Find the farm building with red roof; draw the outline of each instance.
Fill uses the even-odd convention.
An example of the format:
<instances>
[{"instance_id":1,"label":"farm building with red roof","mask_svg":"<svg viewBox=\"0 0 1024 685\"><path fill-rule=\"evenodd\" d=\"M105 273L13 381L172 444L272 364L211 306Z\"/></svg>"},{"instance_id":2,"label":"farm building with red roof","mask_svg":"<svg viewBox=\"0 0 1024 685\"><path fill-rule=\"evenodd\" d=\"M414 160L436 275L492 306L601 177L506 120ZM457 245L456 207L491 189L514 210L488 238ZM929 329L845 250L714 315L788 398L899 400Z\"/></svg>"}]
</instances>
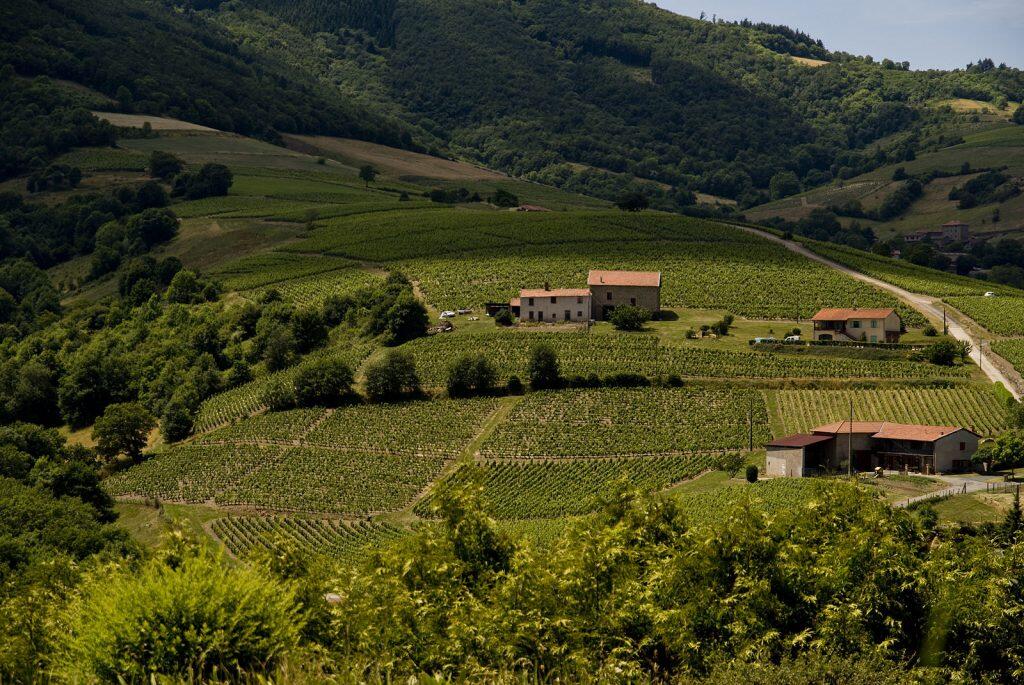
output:
<instances>
[{"instance_id":1,"label":"farm building with red roof","mask_svg":"<svg viewBox=\"0 0 1024 685\"><path fill-rule=\"evenodd\" d=\"M903 324L897 312L891 308L862 309L856 308L830 308L821 310L812 317L813 327L813 339L817 341L836 341L880 343L884 342L893 343L898 342L903 330Z\"/></svg>"},{"instance_id":2,"label":"farm building with red roof","mask_svg":"<svg viewBox=\"0 0 1024 685\"><path fill-rule=\"evenodd\" d=\"M587 281L592 297L592 318L596 320L607 320L614 309L621 306L632 306L647 309L654 316L660 311L661 272L618 271L612 270L591 270Z\"/></svg>"},{"instance_id":3,"label":"farm building with red roof","mask_svg":"<svg viewBox=\"0 0 1024 685\"><path fill-rule=\"evenodd\" d=\"M766 475L799 477L831 472L847 472L852 457L854 470L863 471L879 467L890 470L936 473L967 470L980 441L980 435L967 428L952 426L936 426L873 421L840 421L814 428L810 433L785 436L766 444Z\"/></svg>"}]
</instances>

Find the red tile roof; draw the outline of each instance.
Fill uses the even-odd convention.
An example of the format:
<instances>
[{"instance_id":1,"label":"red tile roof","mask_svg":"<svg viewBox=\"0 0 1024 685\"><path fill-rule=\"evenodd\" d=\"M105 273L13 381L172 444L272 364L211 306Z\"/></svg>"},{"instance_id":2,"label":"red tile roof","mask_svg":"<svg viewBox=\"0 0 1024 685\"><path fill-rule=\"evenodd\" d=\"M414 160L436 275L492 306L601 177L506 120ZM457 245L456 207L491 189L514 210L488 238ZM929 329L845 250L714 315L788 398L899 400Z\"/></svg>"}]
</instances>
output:
<instances>
[{"instance_id":1,"label":"red tile roof","mask_svg":"<svg viewBox=\"0 0 1024 685\"><path fill-rule=\"evenodd\" d=\"M827 435L793 434L795 435L786 436L769 442L766 446L771 447L804 447L832 440L833 436Z\"/></svg>"},{"instance_id":2,"label":"red tile roof","mask_svg":"<svg viewBox=\"0 0 1024 685\"><path fill-rule=\"evenodd\" d=\"M846 434L850 432L850 421L840 421L813 428L812 433L819 434ZM873 434L878 432L883 426L885 422L858 421L854 421L852 432L856 434Z\"/></svg>"},{"instance_id":3,"label":"red tile roof","mask_svg":"<svg viewBox=\"0 0 1024 685\"><path fill-rule=\"evenodd\" d=\"M873 437L880 439L905 440L923 442L934 442L939 439L962 430L961 428L949 426L905 425L907 424L886 423Z\"/></svg>"},{"instance_id":4,"label":"red tile roof","mask_svg":"<svg viewBox=\"0 0 1024 685\"><path fill-rule=\"evenodd\" d=\"M884 319L895 312L893 308L881 309L837 308L821 309L813 318L812 316L812 321L846 321L852 319Z\"/></svg>"},{"instance_id":5,"label":"red tile roof","mask_svg":"<svg viewBox=\"0 0 1024 685\"><path fill-rule=\"evenodd\" d=\"M590 297L591 294L589 289L525 289L520 291L520 298L539 297Z\"/></svg>"},{"instance_id":6,"label":"red tile roof","mask_svg":"<svg viewBox=\"0 0 1024 685\"><path fill-rule=\"evenodd\" d=\"M517 297L518 298L512 298L509 303L511 307L519 307L521 304L521 299Z\"/></svg>"},{"instance_id":7,"label":"red tile roof","mask_svg":"<svg viewBox=\"0 0 1024 685\"><path fill-rule=\"evenodd\" d=\"M853 434L866 434L877 439L906 440L922 442L932 442L962 430L977 434L969 429L951 426L935 426L887 422L853 421ZM824 425L814 429L813 433L831 436L850 433L850 424L847 420Z\"/></svg>"},{"instance_id":8,"label":"red tile roof","mask_svg":"<svg viewBox=\"0 0 1024 685\"><path fill-rule=\"evenodd\" d=\"M954 227L969 226L966 223L959 221L954 220L943 224L943 227Z\"/></svg>"},{"instance_id":9,"label":"red tile roof","mask_svg":"<svg viewBox=\"0 0 1024 685\"><path fill-rule=\"evenodd\" d=\"M661 287L661 272L655 272L617 271L591 270L588 276L588 286L628 286L651 287Z\"/></svg>"}]
</instances>

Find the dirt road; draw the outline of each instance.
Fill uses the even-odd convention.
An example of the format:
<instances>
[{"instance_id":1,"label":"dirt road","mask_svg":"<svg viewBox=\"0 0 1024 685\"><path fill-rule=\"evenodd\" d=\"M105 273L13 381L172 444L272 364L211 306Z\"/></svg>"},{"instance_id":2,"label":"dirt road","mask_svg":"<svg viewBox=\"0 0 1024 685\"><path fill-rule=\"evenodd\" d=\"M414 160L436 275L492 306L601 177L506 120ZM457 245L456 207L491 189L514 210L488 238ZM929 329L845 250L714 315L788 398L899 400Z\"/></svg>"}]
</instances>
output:
<instances>
[{"instance_id":1,"label":"dirt road","mask_svg":"<svg viewBox=\"0 0 1024 685\"><path fill-rule=\"evenodd\" d=\"M935 323L941 323L943 316L941 306L935 305L935 298L914 293L862 273L817 254L800 244L775 235L745 226L734 226L747 232L780 244L792 251L843 273L851 277L892 293ZM947 329L950 335L958 340L970 342L974 350L972 357L991 381L1001 383L1016 399L1020 400L1024 383L1016 372L1003 371L1013 367L982 345L984 341L952 319L947 318Z\"/></svg>"}]
</instances>

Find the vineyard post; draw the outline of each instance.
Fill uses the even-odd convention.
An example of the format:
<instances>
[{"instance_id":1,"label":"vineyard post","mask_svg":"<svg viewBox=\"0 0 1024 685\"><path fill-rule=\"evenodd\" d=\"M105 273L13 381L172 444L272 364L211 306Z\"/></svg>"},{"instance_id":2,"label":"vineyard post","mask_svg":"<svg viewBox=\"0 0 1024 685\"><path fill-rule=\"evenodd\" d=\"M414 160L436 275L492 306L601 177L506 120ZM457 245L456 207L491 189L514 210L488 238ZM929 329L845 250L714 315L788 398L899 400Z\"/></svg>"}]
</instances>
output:
<instances>
[{"instance_id":1,"label":"vineyard post","mask_svg":"<svg viewBox=\"0 0 1024 685\"><path fill-rule=\"evenodd\" d=\"M947 320L947 314L946 309L947 308L943 307L943 335L948 335Z\"/></svg>"},{"instance_id":2,"label":"vineyard post","mask_svg":"<svg viewBox=\"0 0 1024 685\"><path fill-rule=\"evenodd\" d=\"M852 397L850 400L850 413L848 439L848 476L852 476L852 446L853 430L854 410Z\"/></svg>"},{"instance_id":3,"label":"vineyard post","mask_svg":"<svg viewBox=\"0 0 1024 685\"><path fill-rule=\"evenodd\" d=\"M751 398L748 402L748 450L753 452L753 425L752 421L753 405L753 399Z\"/></svg>"}]
</instances>

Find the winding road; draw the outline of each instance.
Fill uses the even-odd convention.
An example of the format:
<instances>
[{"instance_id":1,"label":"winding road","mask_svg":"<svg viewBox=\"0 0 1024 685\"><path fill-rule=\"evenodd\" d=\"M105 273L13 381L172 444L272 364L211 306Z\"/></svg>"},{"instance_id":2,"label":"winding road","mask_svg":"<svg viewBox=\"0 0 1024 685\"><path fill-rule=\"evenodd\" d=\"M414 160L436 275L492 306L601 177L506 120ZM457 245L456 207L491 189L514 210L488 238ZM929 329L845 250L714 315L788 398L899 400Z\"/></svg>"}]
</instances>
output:
<instances>
[{"instance_id":1,"label":"winding road","mask_svg":"<svg viewBox=\"0 0 1024 685\"><path fill-rule=\"evenodd\" d=\"M889 292L905 302L937 325L943 321L943 311L931 297L914 293L867 275L815 253L797 242L785 239L776 235L749 227L731 224L736 228L782 245L791 251L843 273L851 277ZM974 350L974 360L989 379L1002 384L1017 400L1021 399L1024 382L1016 372L1007 371L1013 367L989 349L982 347L985 341L953 319L947 317L947 329L949 334L957 340L970 342Z\"/></svg>"}]
</instances>

